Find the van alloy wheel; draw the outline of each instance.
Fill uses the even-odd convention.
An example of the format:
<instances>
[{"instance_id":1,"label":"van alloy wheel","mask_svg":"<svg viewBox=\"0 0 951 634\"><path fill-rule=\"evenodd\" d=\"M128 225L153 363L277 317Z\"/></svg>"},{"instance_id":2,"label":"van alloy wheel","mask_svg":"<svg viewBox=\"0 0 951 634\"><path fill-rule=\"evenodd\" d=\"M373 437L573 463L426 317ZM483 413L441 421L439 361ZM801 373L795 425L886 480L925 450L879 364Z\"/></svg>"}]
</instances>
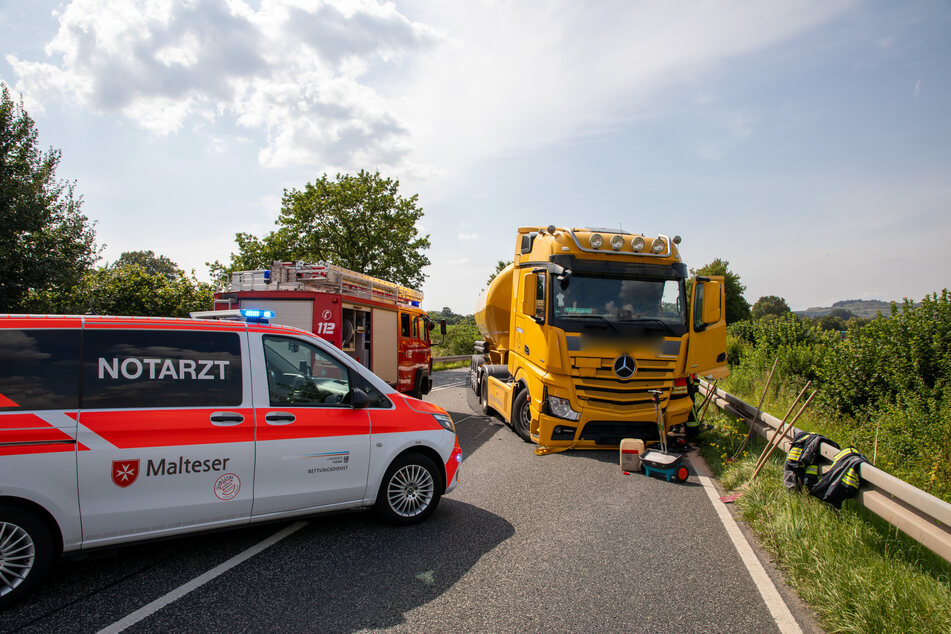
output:
<instances>
[{"instance_id":1,"label":"van alloy wheel","mask_svg":"<svg viewBox=\"0 0 951 634\"><path fill-rule=\"evenodd\" d=\"M29 575L33 567L36 554L35 546L32 538L24 529L15 524L7 522L0 522L0 597L9 594L22 584Z\"/></svg>"},{"instance_id":2,"label":"van alloy wheel","mask_svg":"<svg viewBox=\"0 0 951 634\"><path fill-rule=\"evenodd\" d=\"M399 515L407 518L414 517L426 509L432 501L435 488L433 477L428 470L417 464L410 464L401 468L392 475L387 491L387 498L392 509Z\"/></svg>"},{"instance_id":3,"label":"van alloy wheel","mask_svg":"<svg viewBox=\"0 0 951 634\"><path fill-rule=\"evenodd\" d=\"M375 506L377 511L383 519L391 523L403 525L422 521L434 511L438 504L445 486L441 471L431 459L421 453L409 452L398 456L388 468L381 484Z\"/></svg>"}]
</instances>

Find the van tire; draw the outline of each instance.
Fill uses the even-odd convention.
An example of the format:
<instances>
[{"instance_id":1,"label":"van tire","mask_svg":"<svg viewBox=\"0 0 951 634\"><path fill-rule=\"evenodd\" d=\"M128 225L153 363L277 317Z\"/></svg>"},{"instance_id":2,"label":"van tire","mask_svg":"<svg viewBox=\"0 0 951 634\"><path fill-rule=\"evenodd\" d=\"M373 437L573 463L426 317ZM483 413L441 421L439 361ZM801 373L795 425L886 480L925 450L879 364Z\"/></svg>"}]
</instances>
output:
<instances>
[{"instance_id":1,"label":"van tire","mask_svg":"<svg viewBox=\"0 0 951 634\"><path fill-rule=\"evenodd\" d=\"M519 392L514 401L511 420L512 429L526 442L531 442L531 418L530 397L529 390L526 388Z\"/></svg>"},{"instance_id":2,"label":"van tire","mask_svg":"<svg viewBox=\"0 0 951 634\"><path fill-rule=\"evenodd\" d=\"M421 522L431 515L437 506L441 497L442 480L438 468L429 458L421 454L413 452L399 455L386 471L378 493L375 510L384 521L398 525L407 525Z\"/></svg>"},{"instance_id":3,"label":"van tire","mask_svg":"<svg viewBox=\"0 0 951 634\"><path fill-rule=\"evenodd\" d=\"M19 506L7 504L0 504L0 561L4 562L0 567L0 609L4 609L14 604L33 592L49 571L57 554L53 534L48 524L36 514Z\"/></svg>"}]
</instances>

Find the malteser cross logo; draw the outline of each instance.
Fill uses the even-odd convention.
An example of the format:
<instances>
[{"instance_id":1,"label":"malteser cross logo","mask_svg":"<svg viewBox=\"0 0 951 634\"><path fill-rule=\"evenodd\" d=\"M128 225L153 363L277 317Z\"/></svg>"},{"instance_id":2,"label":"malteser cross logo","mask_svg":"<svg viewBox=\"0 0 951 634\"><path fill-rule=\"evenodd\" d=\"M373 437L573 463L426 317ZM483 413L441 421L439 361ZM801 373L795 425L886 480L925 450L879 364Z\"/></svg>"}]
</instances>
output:
<instances>
[{"instance_id":1,"label":"malteser cross logo","mask_svg":"<svg viewBox=\"0 0 951 634\"><path fill-rule=\"evenodd\" d=\"M140 460L137 459L133 460L124 460L112 461L112 480L115 485L121 488L126 488L135 482L138 477Z\"/></svg>"}]
</instances>

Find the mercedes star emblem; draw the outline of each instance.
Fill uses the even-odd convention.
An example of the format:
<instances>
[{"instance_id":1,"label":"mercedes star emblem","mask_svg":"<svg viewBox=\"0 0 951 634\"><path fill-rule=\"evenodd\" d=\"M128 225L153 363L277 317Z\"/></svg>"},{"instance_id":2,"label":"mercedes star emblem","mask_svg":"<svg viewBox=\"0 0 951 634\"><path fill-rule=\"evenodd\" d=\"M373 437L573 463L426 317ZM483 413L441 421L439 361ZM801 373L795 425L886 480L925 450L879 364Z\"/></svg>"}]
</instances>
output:
<instances>
[{"instance_id":1,"label":"mercedes star emblem","mask_svg":"<svg viewBox=\"0 0 951 634\"><path fill-rule=\"evenodd\" d=\"M619 378L626 379L630 378L634 373L636 369L636 364L634 359L629 355L620 355L614 362L613 367L615 373Z\"/></svg>"}]
</instances>

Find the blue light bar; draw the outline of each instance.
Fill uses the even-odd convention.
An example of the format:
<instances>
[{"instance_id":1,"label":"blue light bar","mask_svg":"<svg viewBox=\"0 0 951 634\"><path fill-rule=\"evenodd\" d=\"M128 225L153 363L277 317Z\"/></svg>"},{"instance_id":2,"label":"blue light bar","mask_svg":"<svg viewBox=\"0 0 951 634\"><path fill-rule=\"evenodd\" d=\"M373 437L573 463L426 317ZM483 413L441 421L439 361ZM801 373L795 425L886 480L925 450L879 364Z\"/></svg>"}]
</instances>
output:
<instances>
[{"instance_id":1,"label":"blue light bar","mask_svg":"<svg viewBox=\"0 0 951 634\"><path fill-rule=\"evenodd\" d=\"M413 307L419 307L420 305L419 301L414 301L416 300L410 302Z\"/></svg>"},{"instance_id":2,"label":"blue light bar","mask_svg":"<svg viewBox=\"0 0 951 634\"><path fill-rule=\"evenodd\" d=\"M241 309L241 314L247 322L268 323L269 320L274 318L274 311L257 309Z\"/></svg>"}]
</instances>

